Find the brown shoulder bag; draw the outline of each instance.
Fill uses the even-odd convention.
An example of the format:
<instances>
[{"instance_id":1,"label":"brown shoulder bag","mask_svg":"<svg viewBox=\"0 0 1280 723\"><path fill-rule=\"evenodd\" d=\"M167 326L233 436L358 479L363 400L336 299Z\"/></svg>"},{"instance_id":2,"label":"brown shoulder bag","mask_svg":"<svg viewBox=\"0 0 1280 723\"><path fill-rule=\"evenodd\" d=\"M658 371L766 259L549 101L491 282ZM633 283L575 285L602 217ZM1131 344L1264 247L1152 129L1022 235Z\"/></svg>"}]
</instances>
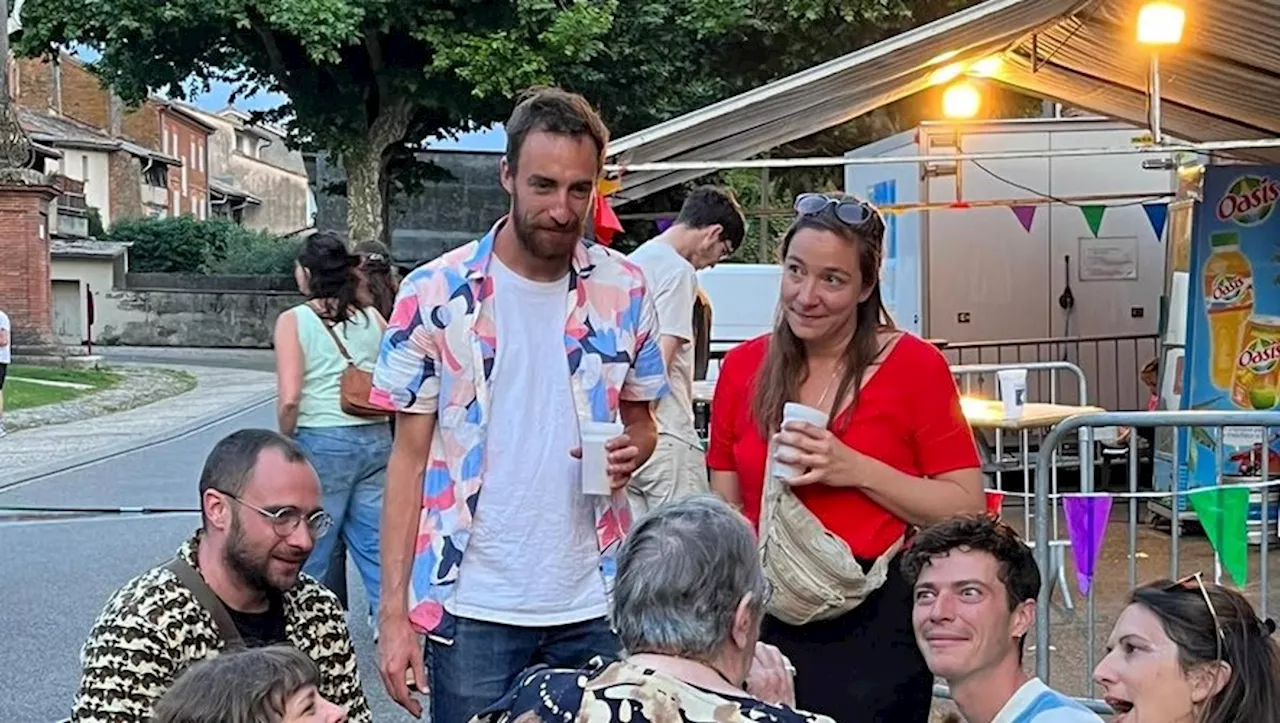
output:
<instances>
[{"instance_id":1,"label":"brown shoulder bag","mask_svg":"<svg viewBox=\"0 0 1280 723\"><path fill-rule=\"evenodd\" d=\"M340 377L340 405L343 412L353 416L372 418L385 418L389 416L389 411L370 403L372 387L372 374L359 368L351 357L331 325L321 318L321 320L347 364Z\"/></svg>"}]
</instances>

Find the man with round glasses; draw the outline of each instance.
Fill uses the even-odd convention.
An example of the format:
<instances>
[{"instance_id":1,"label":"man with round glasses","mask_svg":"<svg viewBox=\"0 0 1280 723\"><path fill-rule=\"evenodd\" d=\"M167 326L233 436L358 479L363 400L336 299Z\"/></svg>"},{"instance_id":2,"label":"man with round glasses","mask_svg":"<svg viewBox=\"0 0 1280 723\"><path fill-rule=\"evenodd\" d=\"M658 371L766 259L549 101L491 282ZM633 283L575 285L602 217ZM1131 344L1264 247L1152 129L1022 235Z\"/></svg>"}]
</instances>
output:
<instances>
[{"instance_id":1,"label":"man with round glasses","mask_svg":"<svg viewBox=\"0 0 1280 723\"><path fill-rule=\"evenodd\" d=\"M352 723L371 720L358 677L355 654L341 606L334 594L300 571L315 542L333 523L322 507L317 475L295 442L273 431L246 428L221 439L207 459L199 483L202 525L171 561L150 570L124 585L105 606L81 652L83 672L73 708L71 721L150 721L154 705L185 667L231 648L291 644L316 662L321 672L319 694L346 709Z\"/></svg>"}]
</instances>

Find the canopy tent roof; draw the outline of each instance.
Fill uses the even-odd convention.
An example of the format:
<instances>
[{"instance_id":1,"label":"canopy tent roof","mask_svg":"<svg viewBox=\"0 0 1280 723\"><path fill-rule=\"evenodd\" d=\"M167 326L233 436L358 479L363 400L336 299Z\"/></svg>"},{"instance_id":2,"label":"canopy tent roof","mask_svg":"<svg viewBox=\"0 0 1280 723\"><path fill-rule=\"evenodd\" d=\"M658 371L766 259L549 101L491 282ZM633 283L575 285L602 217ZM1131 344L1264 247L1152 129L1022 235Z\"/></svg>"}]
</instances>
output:
<instances>
[{"instance_id":1,"label":"canopy tent roof","mask_svg":"<svg viewBox=\"0 0 1280 723\"><path fill-rule=\"evenodd\" d=\"M1135 31L1139 0L990 0L829 62L613 141L608 148L611 162L625 165L661 161L741 160L844 122L938 83L939 71L954 63L966 65L997 52L1005 59L992 79L1031 94L1140 125L1146 125L1149 50L1136 44ZM1163 129L1171 135L1194 142L1256 139L1280 136L1280 4L1217 0L1192 5L1181 45L1161 54ZM615 198L620 204L705 174L705 170L625 173ZM1254 151L1240 156L1259 160L1280 159L1278 151Z\"/></svg>"}]
</instances>

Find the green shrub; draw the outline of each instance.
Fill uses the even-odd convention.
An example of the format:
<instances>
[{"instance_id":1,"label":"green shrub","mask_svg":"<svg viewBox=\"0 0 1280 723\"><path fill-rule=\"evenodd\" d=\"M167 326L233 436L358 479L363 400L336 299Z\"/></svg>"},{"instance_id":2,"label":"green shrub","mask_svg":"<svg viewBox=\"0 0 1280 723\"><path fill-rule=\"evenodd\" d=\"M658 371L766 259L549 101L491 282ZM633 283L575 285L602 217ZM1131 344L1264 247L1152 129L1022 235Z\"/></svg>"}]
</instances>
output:
<instances>
[{"instance_id":1,"label":"green shrub","mask_svg":"<svg viewBox=\"0 0 1280 723\"><path fill-rule=\"evenodd\" d=\"M246 229L227 219L198 220L190 215L173 218L148 218L126 219L116 222L104 236L104 240L130 243L130 266L132 271L157 273L228 274L264 274L291 273L293 259L298 249L296 241L284 241L265 233Z\"/></svg>"},{"instance_id":2,"label":"green shrub","mask_svg":"<svg viewBox=\"0 0 1280 723\"><path fill-rule=\"evenodd\" d=\"M229 241L223 258L211 264L209 271L214 274L239 275L291 275L302 241L299 237L279 238L263 233L254 233L237 236Z\"/></svg>"}]
</instances>

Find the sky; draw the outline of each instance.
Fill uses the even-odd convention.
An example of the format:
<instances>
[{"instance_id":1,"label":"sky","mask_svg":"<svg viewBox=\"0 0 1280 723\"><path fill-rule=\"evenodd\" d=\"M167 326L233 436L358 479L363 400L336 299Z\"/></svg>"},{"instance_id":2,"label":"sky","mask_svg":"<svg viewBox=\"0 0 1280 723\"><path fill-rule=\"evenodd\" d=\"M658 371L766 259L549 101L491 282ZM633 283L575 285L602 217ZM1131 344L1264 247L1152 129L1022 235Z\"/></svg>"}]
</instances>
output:
<instances>
[{"instance_id":1,"label":"sky","mask_svg":"<svg viewBox=\"0 0 1280 723\"><path fill-rule=\"evenodd\" d=\"M428 143L431 149L442 150L499 151L505 150L506 136L500 124L480 131L463 134L457 139L442 139ZM226 83L213 83L209 92L195 96L191 102L202 109L210 111L216 111L226 107L236 86ZM271 93L260 93L236 99L236 107L245 111L263 110L273 108L283 103L285 99L283 95Z\"/></svg>"},{"instance_id":2,"label":"sky","mask_svg":"<svg viewBox=\"0 0 1280 723\"><path fill-rule=\"evenodd\" d=\"M441 139L427 143L430 149L440 150L499 151L505 150L506 136L500 124L480 131L463 134L457 139ZM208 92L197 94L190 99L191 103L203 110L214 112L227 107L229 99L236 87L230 83L217 82L212 84ZM273 93L258 93L253 95L238 97L234 106L243 111L265 110L276 107L285 101L285 96ZM74 54L86 62L91 62L96 59L97 54L86 48L78 48Z\"/></svg>"}]
</instances>

